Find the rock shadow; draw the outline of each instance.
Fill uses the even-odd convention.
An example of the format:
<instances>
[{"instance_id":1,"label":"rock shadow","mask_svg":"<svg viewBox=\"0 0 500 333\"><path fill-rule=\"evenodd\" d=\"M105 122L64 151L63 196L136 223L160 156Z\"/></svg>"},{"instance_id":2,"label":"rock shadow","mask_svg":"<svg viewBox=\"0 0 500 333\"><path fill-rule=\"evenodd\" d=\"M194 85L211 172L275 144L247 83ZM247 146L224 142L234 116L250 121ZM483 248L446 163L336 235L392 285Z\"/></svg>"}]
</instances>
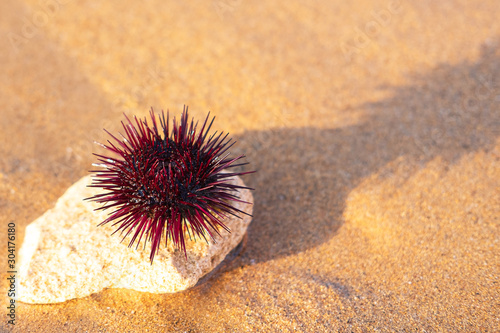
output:
<instances>
[{"instance_id":1,"label":"rock shadow","mask_svg":"<svg viewBox=\"0 0 500 333\"><path fill-rule=\"evenodd\" d=\"M388 164L397 159L401 159L412 175L430 161L438 157L446 163L452 164L465 154L492 148L499 134L500 124L500 82L496 81L500 76L500 42L483 48L480 58L475 62L465 61L455 65L441 64L428 73L411 75L412 85L393 87L380 87L391 91L390 97L374 103L361 104L358 108L364 118L359 124L341 128L328 129L306 128L287 128L247 132L237 137L237 153L244 152L252 164L246 168L258 169L257 173L245 177L245 182L255 189L254 217L249 232L248 246L240 264L245 265L291 255L316 247L330 240L343 224L343 215L348 195L365 178L376 173L381 177L395 174ZM396 179L400 184L406 179Z\"/></svg>"}]
</instances>

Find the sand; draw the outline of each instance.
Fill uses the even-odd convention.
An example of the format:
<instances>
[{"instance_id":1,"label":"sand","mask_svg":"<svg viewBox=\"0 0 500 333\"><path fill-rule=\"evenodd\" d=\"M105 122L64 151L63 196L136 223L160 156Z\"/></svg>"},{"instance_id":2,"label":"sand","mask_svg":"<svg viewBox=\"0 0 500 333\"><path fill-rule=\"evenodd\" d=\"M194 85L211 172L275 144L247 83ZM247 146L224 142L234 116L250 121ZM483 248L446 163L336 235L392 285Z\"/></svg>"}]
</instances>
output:
<instances>
[{"instance_id":1,"label":"sand","mask_svg":"<svg viewBox=\"0 0 500 333\"><path fill-rule=\"evenodd\" d=\"M256 189L253 221L250 227L246 251L224 272L199 288L174 295L155 295L117 288L57 305L16 304L16 327L17 332L151 332L174 331L200 332L463 331L496 331L500 325L499 285L500 149L500 1L438 1L289 1L270 4L254 1L219 0L186 4L157 1L124 2L24 1L0 1L0 140L0 248L4 249L1 267L2 310L0 332L13 330L7 323L7 224L16 224L16 244L20 246L26 225L49 209L70 185L88 173L98 148L91 142L107 140L102 128L117 132L124 114L145 117L151 106L178 114L187 103L193 116L202 120L210 110L216 117L215 129L226 131L237 141L233 154L244 153L256 173L243 177L246 184Z\"/></svg>"}]
</instances>

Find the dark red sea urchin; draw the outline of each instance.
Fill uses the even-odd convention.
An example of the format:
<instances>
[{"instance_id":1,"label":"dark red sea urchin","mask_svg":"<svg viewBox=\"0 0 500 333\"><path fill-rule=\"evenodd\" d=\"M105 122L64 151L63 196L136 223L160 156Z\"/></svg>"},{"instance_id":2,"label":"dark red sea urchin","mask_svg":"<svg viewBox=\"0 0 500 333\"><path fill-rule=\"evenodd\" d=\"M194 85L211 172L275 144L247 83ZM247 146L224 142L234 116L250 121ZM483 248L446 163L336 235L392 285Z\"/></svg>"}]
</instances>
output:
<instances>
[{"instance_id":1,"label":"dark red sea urchin","mask_svg":"<svg viewBox=\"0 0 500 333\"><path fill-rule=\"evenodd\" d=\"M97 209L113 209L111 213L100 225L113 222L113 226L118 225L116 232L125 232L123 239L133 232L129 247L137 241L137 247L144 235L144 247L148 240L152 242L150 256L151 264L164 236L166 245L170 239L176 248L186 252L185 237L203 238L207 242L207 234L214 240L214 234L219 234L219 227L229 231L222 221L228 214L236 216L240 213L247 214L231 205L235 201L240 201L237 195L239 189L250 189L229 183L229 178L253 172L221 172L227 169L249 164L245 163L233 164L244 157L229 158L228 150L233 144L226 134L216 132L207 138L210 129L215 117L209 122L209 113L197 135L197 123L188 123L188 110L185 106L179 124L173 118L173 126L170 132L168 110L166 121L163 110L159 118L159 127L153 109L150 113L152 126L148 125L147 119L139 120L134 116L135 124L126 116L127 123L122 123L125 133L120 140L105 130L116 142L100 146L120 156L116 158L95 154L101 163L93 165L105 168L91 171L96 173L90 186L101 188L107 191L87 199L105 204Z\"/></svg>"}]
</instances>

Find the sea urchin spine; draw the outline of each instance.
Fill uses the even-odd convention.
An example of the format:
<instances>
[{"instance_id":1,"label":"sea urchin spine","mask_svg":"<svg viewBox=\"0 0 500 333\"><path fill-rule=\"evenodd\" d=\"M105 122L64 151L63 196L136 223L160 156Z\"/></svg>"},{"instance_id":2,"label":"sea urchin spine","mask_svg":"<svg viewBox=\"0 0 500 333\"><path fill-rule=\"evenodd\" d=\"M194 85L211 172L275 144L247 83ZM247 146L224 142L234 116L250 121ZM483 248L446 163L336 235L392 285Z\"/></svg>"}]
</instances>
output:
<instances>
[{"instance_id":1,"label":"sea urchin spine","mask_svg":"<svg viewBox=\"0 0 500 333\"><path fill-rule=\"evenodd\" d=\"M163 111L158 117L159 127L153 108L150 113L152 123L149 125L146 118L139 120L134 116L135 125L126 115L127 123L121 122L125 132L121 140L105 130L116 142L108 141L108 145L100 144L103 148L119 156L115 158L96 154L100 163L93 165L100 167L104 170L92 170L95 174L91 187L101 188L107 191L87 199L105 204L97 209L112 209L111 213L100 225L113 222L113 226L117 225L115 232L125 232L123 239L132 234L129 246L137 242L137 247L144 236L144 247L147 241L151 241L150 259L152 264L155 255L159 250L161 241L165 236L165 246L170 239L176 248L186 252L185 237L202 238L207 242L207 233L213 241L215 234L219 234L220 227L229 231L222 221L229 215L247 214L231 205L235 201L240 201L237 190L250 188L232 184L229 178L253 172L230 172L226 170L249 163L234 163L245 157L229 158L228 150L235 143L225 134L216 132L209 137L208 134L215 117L208 124L210 112L199 130L193 120L188 123L188 108L184 107L179 124L174 117L172 130L169 126L169 116L167 110L167 119Z\"/></svg>"}]
</instances>

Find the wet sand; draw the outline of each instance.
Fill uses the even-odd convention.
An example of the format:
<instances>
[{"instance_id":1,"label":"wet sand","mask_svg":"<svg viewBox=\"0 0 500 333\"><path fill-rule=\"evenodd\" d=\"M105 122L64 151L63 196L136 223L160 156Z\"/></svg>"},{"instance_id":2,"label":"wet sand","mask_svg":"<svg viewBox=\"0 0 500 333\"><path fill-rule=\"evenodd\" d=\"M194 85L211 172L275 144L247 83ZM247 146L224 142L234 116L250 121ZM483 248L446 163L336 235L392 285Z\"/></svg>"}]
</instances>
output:
<instances>
[{"instance_id":1,"label":"wet sand","mask_svg":"<svg viewBox=\"0 0 500 333\"><path fill-rule=\"evenodd\" d=\"M179 115L185 103L193 116L202 120L210 110L216 117L215 128L229 133L237 142L233 154L244 153L256 173L243 178L255 191L254 219L250 227L246 251L230 268L201 287L180 294L157 295L125 290L106 290L88 297L54 305L17 304L15 332L156 332L167 331L210 332L259 332L404 331L496 331L500 325L499 285L500 149L500 1L429 1L335 1L266 3L228 0L173 5L157 1L95 3L66 0L48 1L0 1L0 100L1 104L0 131L0 248L5 249L1 267L2 312L0 332L12 330L5 317L7 300L7 224L16 223L16 245L20 247L26 225L52 207L65 190L88 172L99 148L91 142L107 140L102 128L117 132L124 114L145 117L150 107Z\"/></svg>"}]
</instances>

